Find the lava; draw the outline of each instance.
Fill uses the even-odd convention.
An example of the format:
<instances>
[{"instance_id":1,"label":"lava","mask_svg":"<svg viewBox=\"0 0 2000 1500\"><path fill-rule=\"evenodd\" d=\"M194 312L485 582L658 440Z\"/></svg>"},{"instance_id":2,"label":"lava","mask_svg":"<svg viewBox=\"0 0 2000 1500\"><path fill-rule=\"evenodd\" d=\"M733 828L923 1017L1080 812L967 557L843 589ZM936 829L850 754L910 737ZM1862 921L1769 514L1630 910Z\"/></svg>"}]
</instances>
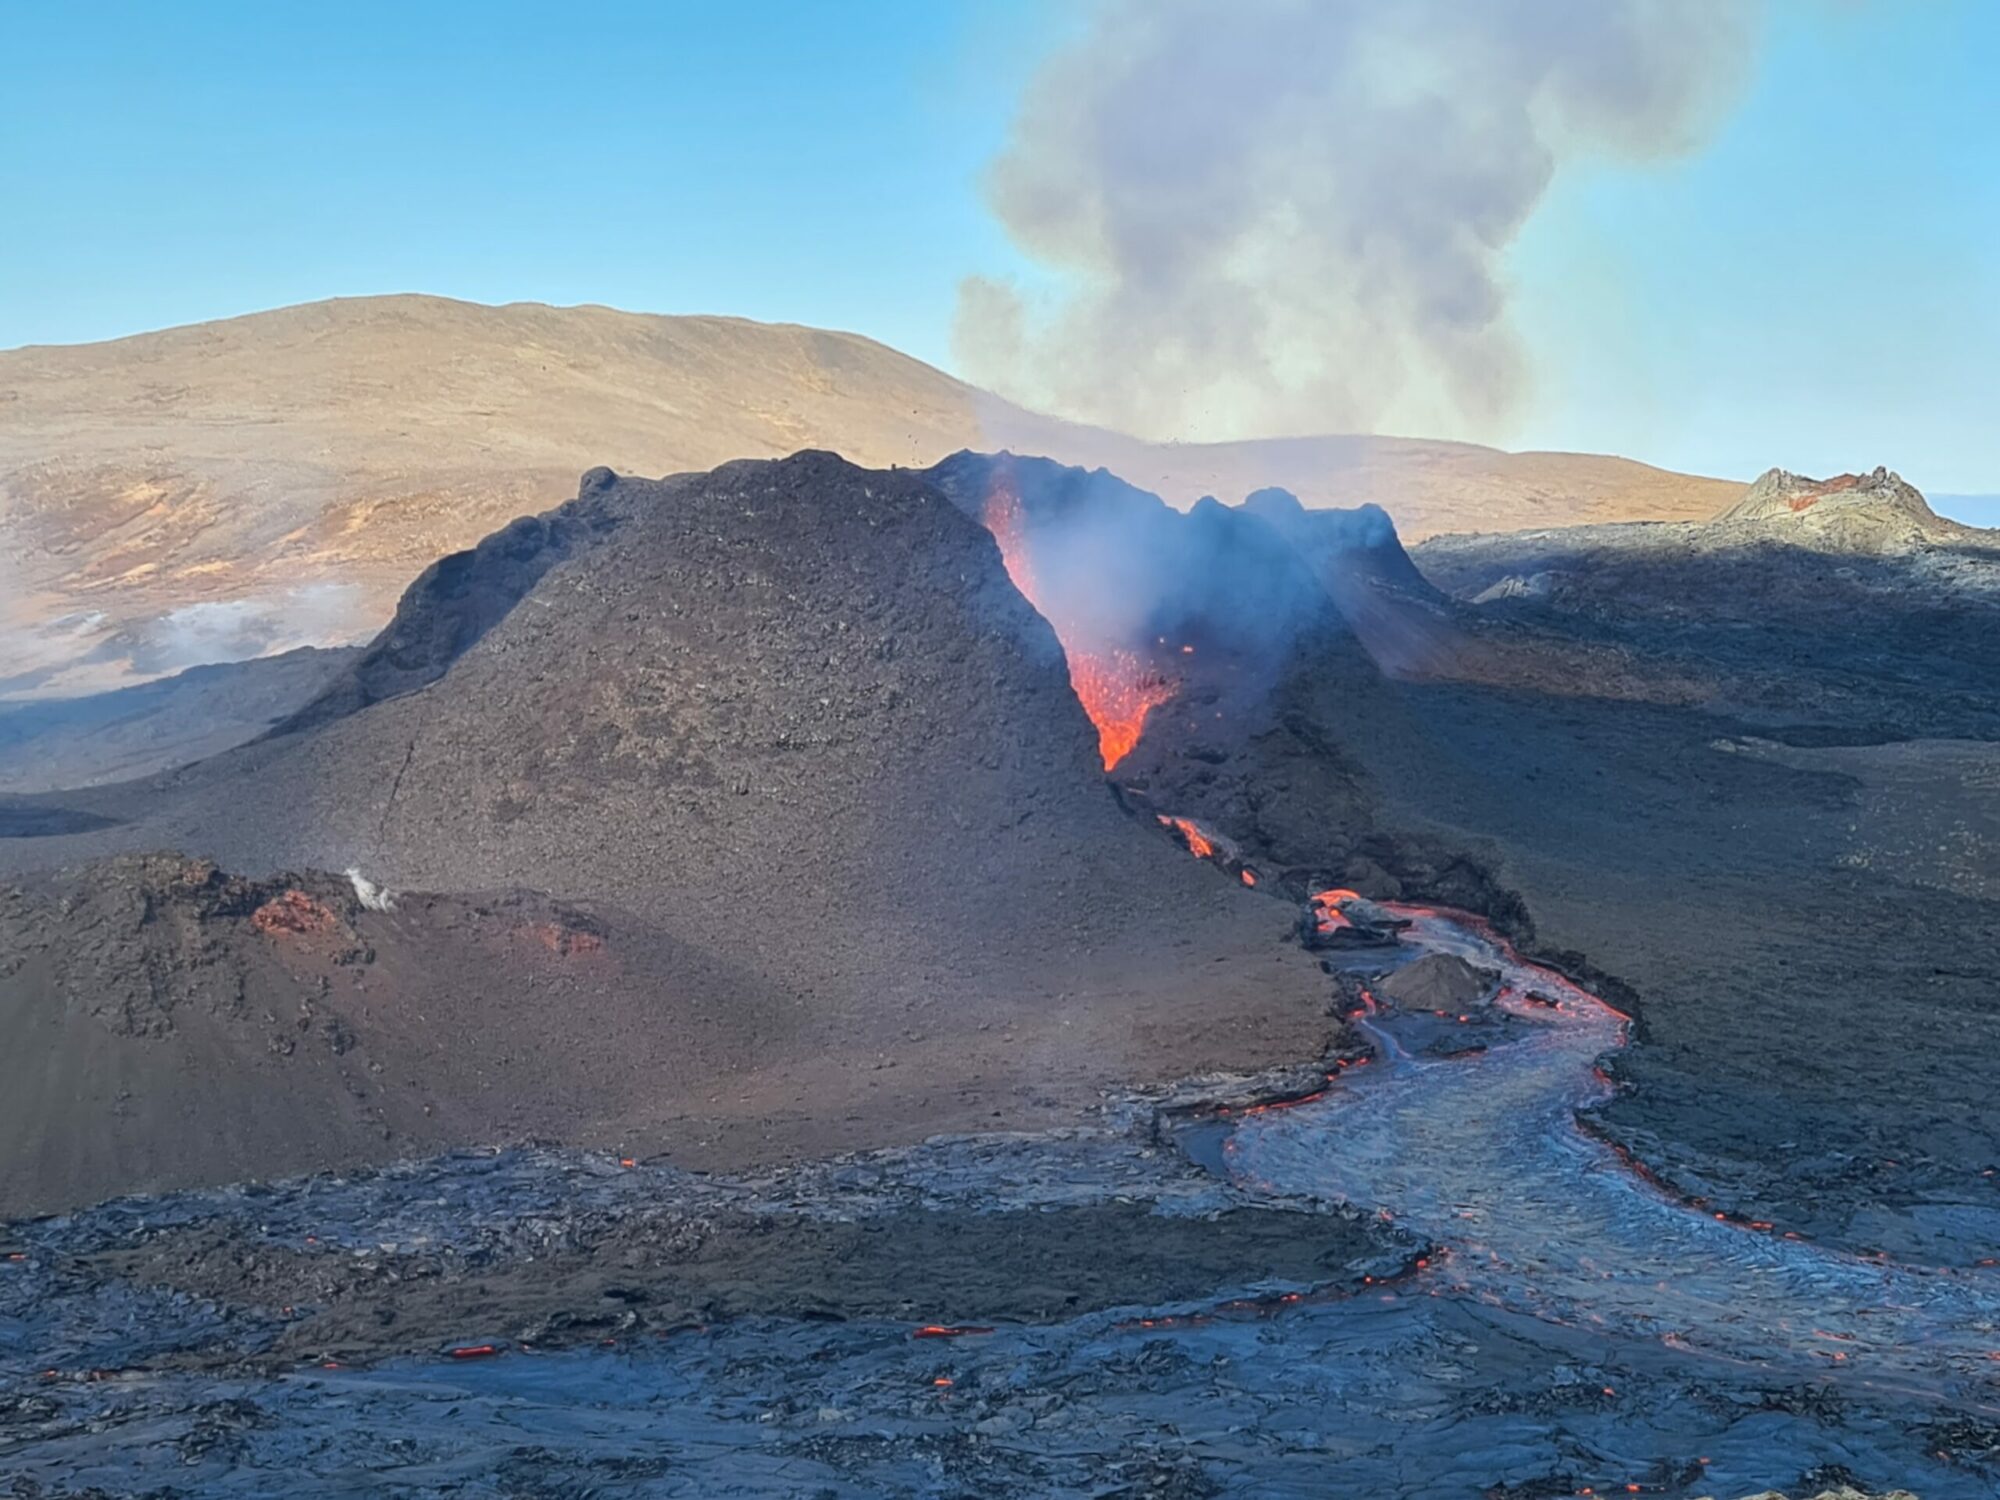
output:
<instances>
[{"instance_id":1,"label":"lava","mask_svg":"<svg viewBox=\"0 0 2000 1500\"><path fill-rule=\"evenodd\" d=\"M1177 835L1182 844L1195 858L1211 862L1237 879L1246 888L1258 889L1262 878L1255 868L1245 863L1237 846L1223 836L1211 833L1192 818L1168 814L1155 814L1157 823Z\"/></svg>"},{"instance_id":2,"label":"lava","mask_svg":"<svg viewBox=\"0 0 2000 1500\"><path fill-rule=\"evenodd\" d=\"M1028 555L1025 529L1018 496L1008 488L996 487L983 508L981 520L999 547L1006 570L1017 591L1039 610L1036 585Z\"/></svg>"},{"instance_id":3,"label":"lava","mask_svg":"<svg viewBox=\"0 0 2000 1500\"><path fill-rule=\"evenodd\" d=\"M1133 651L1104 643L1085 641L1076 621L1062 617L1041 594L1031 563L1025 524L1018 495L1002 484L988 496L980 520L997 542L1009 577L1021 595L1049 621L1064 649L1073 691L1097 731L1104 769L1112 770L1137 746L1150 711L1175 697L1178 683L1150 667Z\"/></svg>"},{"instance_id":4,"label":"lava","mask_svg":"<svg viewBox=\"0 0 2000 1500\"><path fill-rule=\"evenodd\" d=\"M1117 648L1092 653L1070 645L1070 638L1058 629L1064 640L1073 690L1098 732L1101 758L1107 771L1112 769L1136 747L1151 709L1172 700L1178 686L1145 666L1134 653Z\"/></svg>"},{"instance_id":5,"label":"lava","mask_svg":"<svg viewBox=\"0 0 2000 1500\"><path fill-rule=\"evenodd\" d=\"M1214 856L1215 846L1192 819L1161 814L1156 816L1161 824L1178 832L1184 840L1191 854L1198 858L1206 859Z\"/></svg>"},{"instance_id":6,"label":"lava","mask_svg":"<svg viewBox=\"0 0 2000 1500\"><path fill-rule=\"evenodd\" d=\"M1310 899L1316 925L1323 934L1354 925L1341 909L1346 902L1360 900L1357 892L1344 888L1333 888L1314 893Z\"/></svg>"}]
</instances>

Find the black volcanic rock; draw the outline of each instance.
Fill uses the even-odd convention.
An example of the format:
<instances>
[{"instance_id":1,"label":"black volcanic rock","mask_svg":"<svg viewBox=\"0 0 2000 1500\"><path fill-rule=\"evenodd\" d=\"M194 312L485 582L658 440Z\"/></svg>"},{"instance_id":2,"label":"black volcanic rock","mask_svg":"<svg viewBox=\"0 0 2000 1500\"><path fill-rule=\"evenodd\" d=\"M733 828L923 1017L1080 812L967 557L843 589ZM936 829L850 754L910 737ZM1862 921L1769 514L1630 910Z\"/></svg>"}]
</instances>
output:
<instances>
[{"instance_id":1,"label":"black volcanic rock","mask_svg":"<svg viewBox=\"0 0 2000 1500\"><path fill-rule=\"evenodd\" d=\"M583 475L577 499L545 515L520 517L472 548L446 556L427 568L405 591L390 622L331 686L270 731L283 736L326 723L372 704L428 685L500 621L554 564L597 544L616 530L620 517L602 498L616 485L611 470L600 468Z\"/></svg>"},{"instance_id":2,"label":"black volcanic rock","mask_svg":"<svg viewBox=\"0 0 2000 1500\"><path fill-rule=\"evenodd\" d=\"M1454 659L1461 646L1444 596L1429 583L1406 552L1387 512L1372 504L1350 509L1307 509L1288 491L1269 487L1247 496L1242 508L1281 535L1313 571L1320 585L1383 671L1400 676L1432 674Z\"/></svg>"},{"instance_id":3,"label":"black volcanic rock","mask_svg":"<svg viewBox=\"0 0 2000 1500\"><path fill-rule=\"evenodd\" d=\"M924 474L972 518L986 521L997 498L1017 503L1028 548L1037 603L1067 641L1143 652L1163 645L1177 655L1182 644L1269 657L1329 613L1329 601L1307 565L1284 538L1260 519L1206 497L1185 513L1103 469L1088 471L1041 458L963 452L927 470Z\"/></svg>"},{"instance_id":4,"label":"black volcanic rock","mask_svg":"<svg viewBox=\"0 0 2000 1500\"><path fill-rule=\"evenodd\" d=\"M1365 504L1352 508L1306 508L1288 491L1272 486L1247 495L1241 509L1265 521L1316 567L1338 566L1343 576L1358 579L1365 577L1418 598L1433 600L1442 598L1424 577L1402 545L1391 516L1377 504Z\"/></svg>"}]
</instances>

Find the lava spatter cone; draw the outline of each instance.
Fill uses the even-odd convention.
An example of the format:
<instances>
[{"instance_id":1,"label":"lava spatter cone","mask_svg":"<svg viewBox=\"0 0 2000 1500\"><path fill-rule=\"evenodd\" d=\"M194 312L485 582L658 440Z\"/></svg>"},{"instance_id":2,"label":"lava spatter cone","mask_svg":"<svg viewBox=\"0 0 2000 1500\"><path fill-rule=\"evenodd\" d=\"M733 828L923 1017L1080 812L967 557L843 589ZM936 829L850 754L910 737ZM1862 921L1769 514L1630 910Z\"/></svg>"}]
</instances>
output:
<instances>
[{"instance_id":1,"label":"lava spatter cone","mask_svg":"<svg viewBox=\"0 0 2000 1500\"><path fill-rule=\"evenodd\" d=\"M214 1005L215 1040L190 1053L191 1011L151 1039L102 1039L89 1013L64 1008L62 893L28 901L55 954L0 978L43 1039L12 1054L51 1087L0 1084L0 1098L77 1101L11 1138L48 1143L13 1156L0 1207L41 1207L134 1187L217 1181L530 1133L722 1162L1064 1115L1120 1080L1313 1057L1324 1043L1323 988L1264 897L1193 862L1118 800L1056 636L1015 587L991 534L921 478L811 453L652 482L593 471L576 500L427 571L346 682L276 735L153 784L103 794L109 828L62 844L60 858L191 842L230 871L353 869L398 892L514 892L572 915L424 897L358 916L377 958L316 968L248 965L242 1016L290 1015L305 994L354 1039L345 1052L272 1054L231 1003ZM310 1062L320 1119L276 1135L267 1154L225 1124L299 1088ZM195 1126L164 1138L144 1105L169 1076L192 1080ZM273 942L253 925L195 930L195 946ZM110 1079L136 1096L114 1110Z\"/></svg>"}]
</instances>

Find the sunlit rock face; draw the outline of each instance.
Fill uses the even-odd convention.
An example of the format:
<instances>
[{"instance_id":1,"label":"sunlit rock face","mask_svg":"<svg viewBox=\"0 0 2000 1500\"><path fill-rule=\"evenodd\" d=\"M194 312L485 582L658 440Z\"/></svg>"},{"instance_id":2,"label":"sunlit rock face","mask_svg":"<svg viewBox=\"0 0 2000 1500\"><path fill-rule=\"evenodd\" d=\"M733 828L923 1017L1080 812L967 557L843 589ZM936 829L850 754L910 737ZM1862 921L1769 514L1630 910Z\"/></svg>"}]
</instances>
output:
<instances>
[{"instance_id":1,"label":"sunlit rock face","mask_svg":"<svg viewBox=\"0 0 2000 1500\"><path fill-rule=\"evenodd\" d=\"M1717 524L1727 528L1754 527L1827 550L1884 551L1962 539L1971 529L1936 515L1922 494L1897 474L1879 466L1867 474L1848 473L1817 480L1774 467L1758 478L1736 504L1717 517Z\"/></svg>"}]
</instances>

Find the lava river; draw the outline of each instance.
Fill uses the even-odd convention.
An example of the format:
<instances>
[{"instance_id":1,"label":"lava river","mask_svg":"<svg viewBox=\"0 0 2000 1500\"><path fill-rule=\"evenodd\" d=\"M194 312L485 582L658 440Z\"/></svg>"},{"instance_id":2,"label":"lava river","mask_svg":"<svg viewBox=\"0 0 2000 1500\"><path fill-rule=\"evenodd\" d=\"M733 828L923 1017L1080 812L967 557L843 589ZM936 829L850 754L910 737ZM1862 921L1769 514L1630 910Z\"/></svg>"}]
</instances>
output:
<instances>
[{"instance_id":1,"label":"lava river","mask_svg":"<svg viewBox=\"0 0 2000 1500\"><path fill-rule=\"evenodd\" d=\"M1405 939L1417 951L1453 953L1501 976L1496 1009L1511 1020L1507 1038L1484 1050L1439 1057L1414 1056L1395 1036L1397 1021L1378 1012L1360 1023L1375 1036L1382 1064L1302 1108L1257 1113L1239 1123L1223 1155L1231 1174L1267 1189L1388 1207L1402 1227L1442 1247L1441 1288L1551 1320L1760 1370L1830 1376L1843 1385L2000 1407L2000 1273L1896 1265L1815 1246L1768 1224L1749 1223L1668 1197L1618 1153L1578 1127L1577 1112L1610 1092L1598 1059L1625 1043L1626 1017L1550 971L1527 963L1473 923L1420 908L1390 908L1413 923Z\"/></svg>"}]
</instances>

